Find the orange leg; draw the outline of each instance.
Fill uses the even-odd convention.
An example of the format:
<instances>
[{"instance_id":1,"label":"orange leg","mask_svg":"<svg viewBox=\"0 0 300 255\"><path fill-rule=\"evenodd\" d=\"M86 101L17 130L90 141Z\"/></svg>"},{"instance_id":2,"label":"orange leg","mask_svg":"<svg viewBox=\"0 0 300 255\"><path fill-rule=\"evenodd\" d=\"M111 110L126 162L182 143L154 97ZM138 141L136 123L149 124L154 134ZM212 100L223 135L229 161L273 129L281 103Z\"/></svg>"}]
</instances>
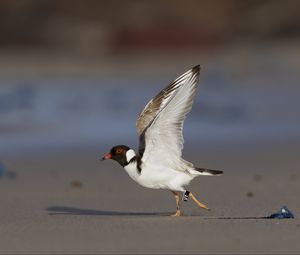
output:
<instances>
[{"instance_id":1,"label":"orange leg","mask_svg":"<svg viewBox=\"0 0 300 255\"><path fill-rule=\"evenodd\" d=\"M181 216L180 205L180 197L178 193L173 191L171 191L175 197L176 203L176 213L170 216L176 216L174 217L178 216Z\"/></svg>"},{"instance_id":2,"label":"orange leg","mask_svg":"<svg viewBox=\"0 0 300 255\"><path fill-rule=\"evenodd\" d=\"M203 204L199 201L198 201L194 195L193 195L190 191L189 196L195 203L198 207L203 209L210 210L207 206Z\"/></svg>"}]
</instances>

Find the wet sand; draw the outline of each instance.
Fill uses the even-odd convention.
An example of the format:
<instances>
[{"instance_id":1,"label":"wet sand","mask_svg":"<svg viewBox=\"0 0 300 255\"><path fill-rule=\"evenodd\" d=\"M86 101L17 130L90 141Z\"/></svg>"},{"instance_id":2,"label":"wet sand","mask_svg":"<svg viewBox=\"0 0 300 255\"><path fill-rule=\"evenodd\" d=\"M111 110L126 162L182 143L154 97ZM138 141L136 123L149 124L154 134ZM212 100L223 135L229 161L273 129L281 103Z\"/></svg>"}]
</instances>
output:
<instances>
[{"instance_id":1,"label":"wet sand","mask_svg":"<svg viewBox=\"0 0 300 255\"><path fill-rule=\"evenodd\" d=\"M39 253L160 253L286 253L300 253L300 222L298 218L300 209L299 196L300 192L299 153L297 144L284 144L222 147L195 149L187 149L184 154L186 159L192 161L195 165L225 170L225 174L220 177L200 177L191 183L190 189L200 200L211 208L209 212L199 209L190 201L182 204L184 217L175 218L167 216L175 211L175 202L170 192L166 191L145 189L134 183L116 162L101 162L97 160L98 154L106 151L91 149L86 151L70 153L57 153L50 155L8 157L2 160L8 167L17 173L17 179L1 178L0 183L1 208L0 213L0 253ZM261 218L275 212L285 204L294 214L296 219L282 220Z\"/></svg>"}]
</instances>

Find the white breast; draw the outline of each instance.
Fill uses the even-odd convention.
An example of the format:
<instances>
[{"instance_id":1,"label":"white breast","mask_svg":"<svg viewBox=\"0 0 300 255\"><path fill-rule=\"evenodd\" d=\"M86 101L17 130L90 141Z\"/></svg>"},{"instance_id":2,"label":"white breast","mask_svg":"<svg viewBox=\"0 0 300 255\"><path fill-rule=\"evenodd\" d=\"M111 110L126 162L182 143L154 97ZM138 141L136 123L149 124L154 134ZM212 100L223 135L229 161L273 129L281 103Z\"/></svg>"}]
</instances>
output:
<instances>
[{"instance_id":1,"label":"white breast","mask_svg":"<svg viewBox=\"0 0 300 255\"><path fill-rule=\"evenodd\" d=\"M190 181L195 177L184 172L181 172L170 169L161 169L157 166L151 168L146 165L142 165L142 169L141 173L138 172L137 167L137 163L133 162L124 167L129 176L135 181L142 186L149 188L158 189L165 189L177 191L185 191L184 186L188 185Z\"/></svg>"},{"instance_id":2,"label":"white breast","mask_svg":"<svg viewBox=\"0 0 300 255\"><path fill-rule=\"evenodd\" d=\"M124 167L124 168L130 177L135 181L139 183L138 178L139 180L140 174L141 173L139 173L137 168L137 164L138 163L134 162L132 163L131 163Z\"/></svg>"}]
</instances>

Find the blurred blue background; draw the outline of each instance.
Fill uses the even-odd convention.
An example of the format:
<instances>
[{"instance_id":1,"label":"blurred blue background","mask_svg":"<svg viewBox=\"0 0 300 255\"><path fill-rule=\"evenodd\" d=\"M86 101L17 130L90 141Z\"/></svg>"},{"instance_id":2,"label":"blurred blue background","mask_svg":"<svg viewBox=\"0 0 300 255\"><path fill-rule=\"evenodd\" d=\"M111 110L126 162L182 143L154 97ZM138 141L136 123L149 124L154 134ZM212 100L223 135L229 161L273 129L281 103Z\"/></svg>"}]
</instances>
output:
<instances>
[{"instance_id":1,"label":"blurred blue background","mask_svg":"<svg viewBox=\"0 0 300 255\"><path fill-rule=\"evenodd\" d=\"M187 149L197 145L218 147L282 143L294 145L300 142L299 94L300 62L300 30L299 1L156 1L54 1L15 0L0 1L0 155L22 155L42 153L52 153L70 150L80 150L97 149L100 153L115 144L126 144L136 148L138 141L135 129L136 118L147 102L172 80L196 64L202 65L199 90L192 111L187 118L184 131Z\"/></svg>"}]
</instances>

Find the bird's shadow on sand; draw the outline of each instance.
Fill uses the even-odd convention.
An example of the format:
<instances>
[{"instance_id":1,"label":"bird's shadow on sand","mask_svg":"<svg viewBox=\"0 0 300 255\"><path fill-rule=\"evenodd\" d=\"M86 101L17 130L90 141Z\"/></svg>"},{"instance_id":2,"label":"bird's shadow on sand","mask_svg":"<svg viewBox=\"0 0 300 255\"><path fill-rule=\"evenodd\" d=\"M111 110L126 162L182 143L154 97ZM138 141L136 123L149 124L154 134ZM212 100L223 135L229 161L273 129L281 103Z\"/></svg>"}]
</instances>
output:
<instances>
[{"instance_id":1,"label":"bird's shadow on sand","mask_svg":"<svg viewBox=\"0 0 300 255\"><path fill-rule=\"evenodd\" d=\"M88 209L84 209L71 207L61 206L52 206L45 209L48 211L49 215L81 215L108 216L166 216L171 215L171 213L165 212L158 213L150 212L129 212L111 211L107 211Z\"/></svg>"},{"instance_id":2,"label":"bird's shadow on sand","mask_svg":"<svg viewBox=\"0 0 300 255\"><path fill-rule=\"evenodd\" d=\"M96 216L169 216L173 213L169 212L129 212L111 211L107 211L88 209L77 208L64 206L53 206L46 208L46 209L49 215L75 215ZM210 217L200 216L201 218L205 220L251 220L268 219L268 217L258 217L254 216L238 217ZM198 216L200 215L184 215L187 216Z\"/></svg>"}]
</instances>

